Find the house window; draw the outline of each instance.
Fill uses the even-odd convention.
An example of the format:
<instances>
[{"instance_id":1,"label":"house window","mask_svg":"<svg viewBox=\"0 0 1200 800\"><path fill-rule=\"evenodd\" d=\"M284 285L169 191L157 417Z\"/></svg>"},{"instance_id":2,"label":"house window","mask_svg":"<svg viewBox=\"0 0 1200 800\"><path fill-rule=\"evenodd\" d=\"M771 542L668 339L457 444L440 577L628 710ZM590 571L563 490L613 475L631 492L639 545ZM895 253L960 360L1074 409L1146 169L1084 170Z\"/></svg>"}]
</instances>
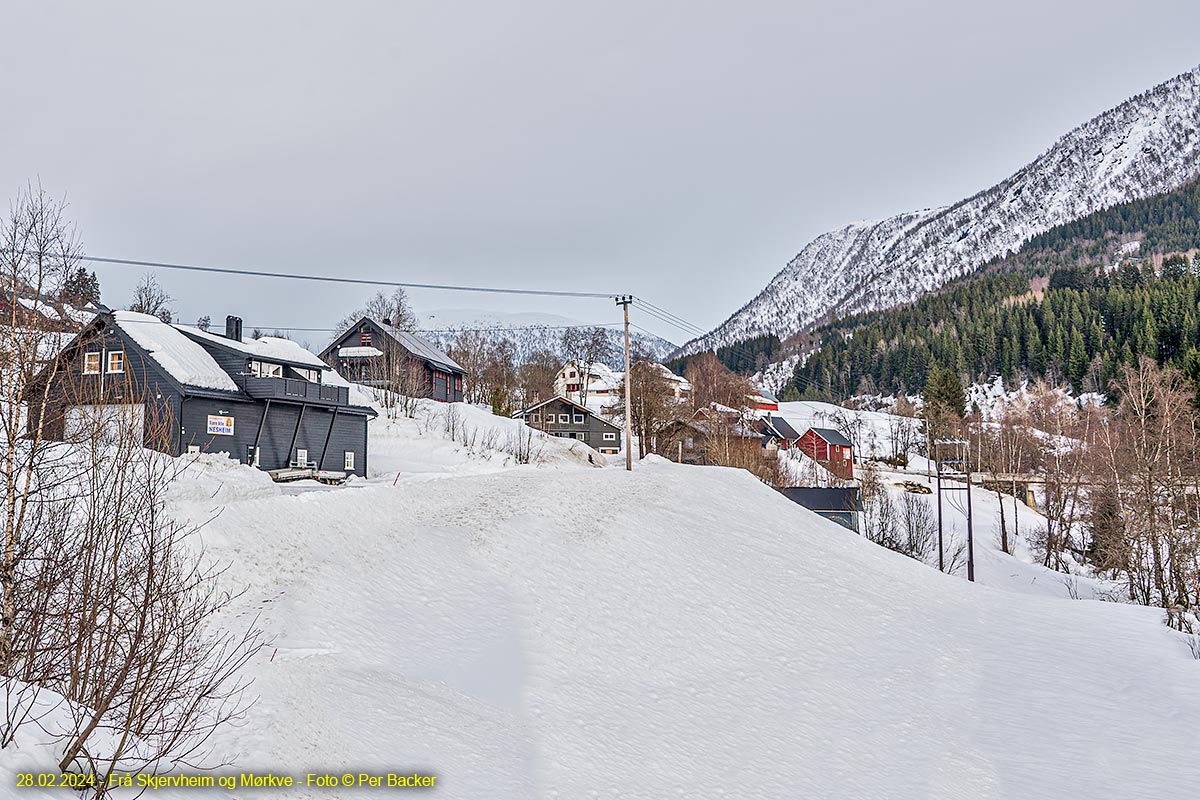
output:
<instances>
[{"instance_id":1,"label":"house window","mask_svg":"<svg viewBox=\"0 0 1200 800\"><path fill-rule=\"evenodd\" d=\"M584 424L584 414L574 414L574 424Z\"/></svg>"},{"instance_id":2,"label":"house window","mask_svg":"<svg viewBox=\"0 0 1200 800\"><path fill-rule=\"evenodd\" d=\"M560 424L569 424L570 418L570 414L559 414L559 420Z\"/></svg>"},{"instance_id":3,"label":"house window","mask_svg":"<svg viewBox=\"0 0 1200 800\"><path fill-rule=\"evenodd\" d=\"M297 449L296 454L296 465L300 467L305 467L308 463L308 453L307 449Z\"/></svg>"},{"instance_id":4,"label":"house window","mask_svg":"<svg viewBox=\"0 0 1200 800\"><path fill-rule=\"evenodd\" d=\"M576 439L581 441L585 440L585 433L581 432L579 432L574 435Z\"/></svg>"},{"instance_id":5,"label":"house window","mask_svg":"<svg viewBox=\"0 0 1200 800\"><path fill-rule=\"evenodd\" d=\"M615 441L617 437L615 432L605 432L603 435L603 439L606 441Z\"/></svg>"},{"instance_id":6,"label":"house window","mask_svg":"<svg viewBox=\"0 0 1200 800\"><path fill-rule=\"evenodd\" d=\"M108 361L107 372L112 373L122 373L124 370L124 351L109 351L108 356Z\"/></svg>"},{"instance_id":7,"label":"house window","mask_svg":"<svg viewBox=\"0 0 1200 800\"><path fill-rule=\"evenodd\" d=\"M577 376L575 371L570 371L568 375L569 378L576 378L576 376Z\"/></svg>"},{"instance_id":8,"label":"house window","mask_svg":"<svg viewBox=\"0 0 1200 800\"><path fill-rule=\"evenodd\" d=\"M86 352L84 355L84 365L83 370L84 374L99 374L101 370L101 352Z\"/></svg>"},{"instance_id":9,"label":"house window","mask_svg":"<svg viewBox=\"0 0 1200 800\"><path fill-rule=\"evenodd\" d=\"M540 414L535 412L529 415L529 421L534 424L539 423L540 421Z\"/></svg>"},{"instance_id":10,"label":"house window","mask_svg":"<svg viewBox=\"0 0 1200 800\"><path fill-rule=\"evenodd\" d=\"M259 378L264 378L268 377L279 378L283 378L283 370L282 365L258 361L251 361L251 371L254 377Z\"/></svg>"},{"instance_id":11,"label":"house window","mask_svg":"<svg viewBox=\"0 0 1200 800\"><path fill-rule=\"evenodd\" d=\"M344 456L344 469L351 472L354 468L355 455L353 451L345 451Z\"/></svg>"},{"instance_id":12,"label":"house window","mask_svg":"<svg viewBox=\"0 0 1200 800\"><path fill-rule=\"evenodd\" d=\"M296 368L296 371L299 376L308 382L313 383L319 383L319 371L315 369Z\"/></svg>"},{"instance_id":13,"label":"house window","mask_svg":"<svg viewBox=\"0 0 1200 800\"><path fill-rule=\"evenodd\" d=\"M366 347L372 346L372 333L364 331L360 332L359 341L359 346Z\"/></svg>"}]
</instances>

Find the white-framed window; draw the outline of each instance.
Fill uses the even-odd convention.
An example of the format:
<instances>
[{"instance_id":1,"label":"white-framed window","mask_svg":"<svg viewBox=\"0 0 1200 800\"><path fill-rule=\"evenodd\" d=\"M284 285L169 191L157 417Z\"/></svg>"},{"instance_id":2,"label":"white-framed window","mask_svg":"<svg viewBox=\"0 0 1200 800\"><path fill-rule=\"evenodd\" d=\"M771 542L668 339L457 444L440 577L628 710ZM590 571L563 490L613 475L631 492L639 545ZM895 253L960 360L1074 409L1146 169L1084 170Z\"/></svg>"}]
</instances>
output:
<instances>
[{"instance_id":1,"label":"white-framed window","mask_svg":"<svg viewBox=\"0 0 1200 800\"><path fill-rule=\"evenodd\" d=\"M344 469L349 471L354 469L355 455L353 451L345 451L344 456Z\"/></svg>"},{"instance_id":2,"label":"white-framed window","mask_svg":"<svg viewBox=\"0 0 1200 800\"><path fill-rule=\"evenodd\" d=\"M603 435L603 439L606 441L614 441L618 438L615 432L605 432Z\"/></svg>"},{"instance_id":3,"label":"white-framed window","mask_svg":"<svg viewBox=\"0 0 1200 800\"><path fill-rule=\"evenodd\" d=\"M251 362L251 371L253 376L257 378L272 377L279 378L283 377L283 369L282 365L258 361L256 360Z\"/></svg>"},{"instance_id":4,"label":"white-framed window","mask_svg":"<svg viewBox=\"0 0 1200 800\"><path fill-rule=\"evenodd\" d=\"M536 412L529 414L529 421L535 424L540 422L540 414Z\"/></svg>"},{"instance_id":5,"label":"white-framed window","mask_svg":"<svg viewBox=\"0 0 1200 800\"><path fill-rule=\"evenodd\" d=\"M99 374L101 371L101 364L102 354L98 351L90 351L84 353L83 374Z\"/></svg>"},{"instance_id":6,"label":"white-framed window","mask_svg":"<svg viewBox=\"0 0 1200 800\"><path fill-rule=\"evenodd\" d=\"M200 445L191 444L187 446L187 454L200 454Z\"/></svg>"},{"instance_id":7,"label":"white-framed window","mask_svg":"<svg viewBox=\"0 0 1200 800\"><path fill-rule=\"evenodd\" d=\"M299 376L308 382L315 383L319 382L319 371L315 369L296 368L296 372L300 375Z\"/></svg>"},{"instance_id":8,"label":"white-framed window","mask_svg":"<svg viewBox=\"0 0 1200 800\"><path fill-rule=\"evenodd\" d=\"M107 373L124 373L124 354L123 350L108 351Z\"/></svg>"},{"instance_id":9,"label":"white-framed window","mask_svg":"<svg viewBox=\"0 0 1200 800\"><path fill-rule=\"evenodd\" d=\"M569 424L570 418L570 414L559 414L559 422L562 424Z\"/></svg>"},{"instance_id":10,"label":"white-framed window","mask_svg":"<svg viewBox=\"0 0 1200 800\"><path fill-rule=\"evenodd\" d=\"M302 467L307 465L308 461L308 453L307 449L297 449L296 454L296 461L297 465Z\"/></svg>"},{"instance_id":11,"label":"white-framed window","mask_svg":"<svg viewBox=\"0 0 1200 800\"><path fill-rule=\"evenodd\" d=\"M578 432L574 435L576 439L581 441L585 440L585 433L582 432Z\"/></svg>"},{"instance_id":12,"label":"white-framed window","mask_svg":"<svg viewBox=\"0 0 1200 800\"><path fill-rule=\"evenodd\" d=\"M583 414L574 414L574 424L584 424L584 419L585 419Z\"/></svg>"}]
</instances>

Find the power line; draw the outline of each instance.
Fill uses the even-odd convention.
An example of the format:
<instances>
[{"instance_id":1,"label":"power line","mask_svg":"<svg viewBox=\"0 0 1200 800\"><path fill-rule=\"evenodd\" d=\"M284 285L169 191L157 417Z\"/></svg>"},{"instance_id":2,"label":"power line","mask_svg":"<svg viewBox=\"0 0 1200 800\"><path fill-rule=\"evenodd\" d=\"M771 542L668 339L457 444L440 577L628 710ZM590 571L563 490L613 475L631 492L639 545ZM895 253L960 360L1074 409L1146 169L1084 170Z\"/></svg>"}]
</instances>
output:
<instances>
[{"instance_id":1,"label":"power line","mask_svg":"<svg viewBox=\"0 0 1200 800\"><path fill-rule=\"evenodd\" d=\"M610 322L608 323L581 323L574 325L542 325L508 326L500 325L487 327L430 329L418 328L412 330L417 333L442 334L532 331L545 330L562 330L619 326L621 322ZM341 328L322 328L253 324L243 324L247 328L261 330L275 330L297 332L313 332L334 333L341 332Z\"/></svg>"},{"instance_id":2,"label":"power line","mask_svg":"<svg viewBox=\"0 0 1200 800\"><path fill-rule=\"evenodd\" d=\"M542 296L593 298L609 299L618 296L613 293L600 293L470 286L420 283L359 278L352 278L231 268L114 258L82 255L75 258L92 263L132 266L210 273L303 280L320 282L470 292Z\"/></svg>"}]
</instances>

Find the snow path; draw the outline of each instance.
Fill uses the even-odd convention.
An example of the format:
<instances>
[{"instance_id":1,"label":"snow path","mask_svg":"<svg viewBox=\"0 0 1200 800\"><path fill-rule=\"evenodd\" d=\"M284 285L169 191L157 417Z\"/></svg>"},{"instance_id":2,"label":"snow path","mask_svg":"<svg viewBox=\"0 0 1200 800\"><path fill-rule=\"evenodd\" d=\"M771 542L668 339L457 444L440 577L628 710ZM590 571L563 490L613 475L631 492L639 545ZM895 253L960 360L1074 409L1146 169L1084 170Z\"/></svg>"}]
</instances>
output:
<instances>
[{"instance_id":1,"label":"snow path","mask_svg":"<svg viewBox=\"0 0 1200 800\"><path fill-rule=\"evenodd\" d=\"M223 733L222 747L241 752L239 766L294 770L422 769L439 774L437 796L458 798L871 797L1021 798L1184 795L1200 780L1200 768L1186 751L1200 723L1200 664L1149 608L1028 596L966 584L877 547L817 517L736 471L651 464L637 470L537 469L232 501L205 533L214 553L235 563L229 579L252 588L240 602L241 622L258 612L280 651L254 664L260 701L245 726Z\"/></svg>"}]
</instances>

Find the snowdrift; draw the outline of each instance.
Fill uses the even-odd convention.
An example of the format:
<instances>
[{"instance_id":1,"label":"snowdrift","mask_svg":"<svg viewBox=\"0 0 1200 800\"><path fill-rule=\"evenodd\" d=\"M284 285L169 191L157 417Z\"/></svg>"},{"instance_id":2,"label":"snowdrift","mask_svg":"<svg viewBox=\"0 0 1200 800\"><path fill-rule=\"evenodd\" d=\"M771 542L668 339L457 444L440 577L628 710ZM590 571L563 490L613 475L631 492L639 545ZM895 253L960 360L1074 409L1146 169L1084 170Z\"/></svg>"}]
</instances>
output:
<instances>
[{"instance_id":1,"label":"snowdrift","mask_svg":"<svg viewBox=\"0 0 1200 800\"><path fill-rule=\"evenodd\" d=\"M631 473L615 469L511 469L488 474L379 481L341 490L265 497L251 484L244 499L184 494L180 511L205 515L223 507L206 536L215 553L231 562L230 582L251 587L242 600L242 615L258 614L275 643L253 666L261 699L244 726L224 731L218 743L244 770L424 770L439 775L437 796L450 798L879 797L899 798L1157 797L1189 793L1200 773L1188 750L1200 723L1200 663L1150 608L1020 594L972 585L881 549L801 508L739 471L671 465L656 459Z\"/></svg>"}]
</instances>

